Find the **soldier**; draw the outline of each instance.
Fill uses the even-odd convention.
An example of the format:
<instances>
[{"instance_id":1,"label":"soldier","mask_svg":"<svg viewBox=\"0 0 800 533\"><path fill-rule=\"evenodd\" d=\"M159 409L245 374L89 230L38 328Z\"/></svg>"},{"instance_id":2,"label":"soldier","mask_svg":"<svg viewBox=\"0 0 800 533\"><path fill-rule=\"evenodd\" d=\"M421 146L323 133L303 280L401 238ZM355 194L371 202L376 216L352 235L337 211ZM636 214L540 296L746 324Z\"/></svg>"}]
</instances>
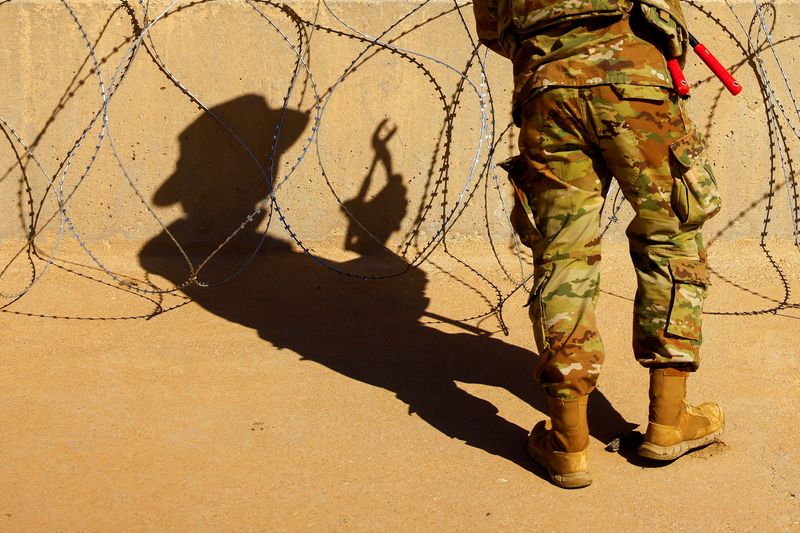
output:
<instances>
[{"instance_id":1,"label":"soldier","mask_svg":"<svg viewBox=\"0 0 800 533\"><path fill-rule=\"evenodd\" d=\"M634 306L633 348L636 359L650 371L649 422L639 454L650 459L671 460L717 439L724 427L724 415L718 404L689 405L686 400L686 379L699 365L702 308L709 280L700 226L720 209L720 198L701 134L689 119L667 69L665 56L685 61L687 32L679 0L474 0L479 41L514 62L513 118L519 129L520 156L505 163L517 195L512 220L522 238L534 251L534 283L528 307L540 358L535 377L547 393L551 419L534 426L527 446L532 457L547 469L553 484L570 489L591 484L587 455L589 434L586 416L587 396L595 388L604 358L603 345L596 326L595 307L599 294L600 214L613 175L636 214L626 231L638 283Z\"/></svg>"}]
</instances>

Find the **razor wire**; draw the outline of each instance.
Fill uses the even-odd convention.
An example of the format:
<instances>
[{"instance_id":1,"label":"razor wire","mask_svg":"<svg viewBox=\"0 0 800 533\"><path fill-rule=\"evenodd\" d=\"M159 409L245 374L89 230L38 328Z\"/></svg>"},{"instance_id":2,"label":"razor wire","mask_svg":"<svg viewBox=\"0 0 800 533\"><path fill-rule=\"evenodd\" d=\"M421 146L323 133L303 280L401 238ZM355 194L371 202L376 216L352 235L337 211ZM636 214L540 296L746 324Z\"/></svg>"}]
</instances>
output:
<instances>
[{"instance_id":1,"label":"razor wire","mask_svg":"<svg viewBox=\"0 0 800 533\"><path fill-rule=\"evenodd\" d=\"M392 31L439 3L423 0L379 32L362 30L333 9L327 0L318 1L312 17L303 18L287 3L264 0L242 0L280 38L285 52L294 58L294 66L283 97L265 168L241 136L176 77L158 51L152 30L166 18L213 0L174 0L151 17L150 1L138 0L141 20L128 0L120 0L118 7L130 15L134 34L121 45L125 50L111 77L105 80L100 65L106 61L95 53L100 37L93 42L68 0L61 0L86 48L98 86L101 105L53 173L48 171L37 156L35 142L29 145L0 112L0 127L16 156L29 202L27 244L0 270L0 282L13 263L24 255L33 266L33 256L45 261L42 267L31 266L31 278L23 289L12 293L0 292L0 297L9 300L0 306L3 311L33 288L58 260L62 240L69 234L103 274L127 291L148 297L178 292L193 284L203 288L228 282L240 274L257 255L275 218L300 250L321 265L340 274L361 279L384 279L399 276L427 262L438 248L474 275L494 294L496 303L473 316L457 319L464 322L495 315L503 332L502 310L505 302L532 278L530 261L509 224L513 254L518 262L519 275L512 275L498 253L489 218L489 194L492 190L501 212L508 222L504 185L496 172L495 153L511 129L510 123L498 134L487 56L481 54L461 11L472 4L458 1L391 38ZM320 143L327 106L343 81L377 53L393 54L419 71L441 103L444 116L428 182L415 221L403 240L398 255L406 264L399 271L376 275L347 271L317 254L297 231L284 210L279 194L314 149L321 174L332 196L351 221L380 246L392 253L347 207L324 163L325 155ZM196 264L146 199L114 142L110 104L144 51L174 86L232 137L256 166L268 193L234 231L219 243L209 255ZM170 240L188 266L188 278L170 288L143 285L110 269L87 242L70 212L70 202L91 172L101 150L107 144L129 189ZM800 108L790 78L779 56L763 10L773 2L752 2L765 43L755 42L730 0L724 0L741 29L744 42L695 1L686 2L719 23L752 63L753 72L764 90L767 123L788 196L795 242L800 249L800 206L797 179L784 131L788 129L800 141L800 126L779 96L761 53L769 50L787 89L792 108L800 121ZM495 259L511 288L503 291L495 281L449 251L446 235L474 200L482 183L483 187L485 234ZM461 67L430 54L396 45L400 38L436 19L457 16L464 33L465 51L470 52ZM461 187L451 205L448 201L454 123L465 89L479 104L480 129L471 148L473 154ZM357 43L363 47L329 88L321 90L308 61L313 33L318 32ZM301 153L284 174L277 173L276 164L285 117L300 83L303 97L311 91L313 118L310 134L302 141ZM267 220L259 243L232 274L218 280L204 280L199 277L205 266L223 250L235 236L266 213ZM794 305L789 303L790 286L765 246L775 190L773 178L770 188L761 245L784 285L784 297L774 308L741 314L773 313ZM66 178L76 155L99 122L100 130L85 169L71 188L65 190ZM46 183L45 191L36 208L27 174L31 161ZM419 243L420 228L432 215L436 197L443 197L436 232ZM55 220L57 226L54 246L42 258L35 238ZM457 75L456 89L450 98L431 69L435 65ZM614 223L625 204L618 189L612 188L611 213L603 233ZM286 17L295 28L295 36L288 35L275 20L275 15ZM323 9L340 27L325 26L318 21ZM47 196L52 195L57 207L54 213L44 213ZM472 70L477 70L478 84L469 76ZM436 165L441 146L441 165Z\"/></svg>"}]
</instances>

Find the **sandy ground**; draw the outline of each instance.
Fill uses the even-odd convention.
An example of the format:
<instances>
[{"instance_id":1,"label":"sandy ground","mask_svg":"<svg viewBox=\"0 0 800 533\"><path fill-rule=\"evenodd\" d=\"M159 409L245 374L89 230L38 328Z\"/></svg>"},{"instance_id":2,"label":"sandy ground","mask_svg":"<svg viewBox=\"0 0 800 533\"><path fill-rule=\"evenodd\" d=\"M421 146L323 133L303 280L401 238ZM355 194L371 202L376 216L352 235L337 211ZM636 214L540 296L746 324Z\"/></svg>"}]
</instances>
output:
<instances>
[{"instance_id":1,"label":"sandy ground","mask_svg":"<svg viewBox=\"0 0 800 533\"><path fill-rule=\"evenodd\" d=\"M622 245L607 246L600 320L608 355L600 386L591 399L591 465L596 482L586 490L566 491L552 486L524 453L525 432L544 416L544 400L531 377L536 358L521 293L508 300L504 315L510 335L500 333L497 319L462 320L484 310L493 290L452 258L445 257L394 281L361 281L333 275L296 252L285 250L260 255L241 277L219 288L186 290L196 301L187 304L182 293L147 299L79 275L111 281L93 269L61 262L54 268L25 297L0 313L2 357L0 368L0 531L84 530L267 530L271 531L592 530L800 531L800 462L798 416L800 298L790 295L788 309L760 315L785 297L781 279L755 243L733 243L712 246L714 285L707 307L703 368L690 382L690 400L720 400L729 416L724 441L657 468L629 454L604 451L607 441L646 422L646 373L632 360L629 337L633 276ZM796 287L800 274L800 254L788 244L775 243L769 248L782 274ZM383 273L397 268L397 263L339 256L337 266L353 271ZM156 284L182 276L176 263L154 258L140 260ZM503 277L490 258L472 249L469 263L496 280ZM138 259L112 249L105 259L127 273ZM148 319L138 318L178 304L186 304Z\"/></svg>"}]
</instances>

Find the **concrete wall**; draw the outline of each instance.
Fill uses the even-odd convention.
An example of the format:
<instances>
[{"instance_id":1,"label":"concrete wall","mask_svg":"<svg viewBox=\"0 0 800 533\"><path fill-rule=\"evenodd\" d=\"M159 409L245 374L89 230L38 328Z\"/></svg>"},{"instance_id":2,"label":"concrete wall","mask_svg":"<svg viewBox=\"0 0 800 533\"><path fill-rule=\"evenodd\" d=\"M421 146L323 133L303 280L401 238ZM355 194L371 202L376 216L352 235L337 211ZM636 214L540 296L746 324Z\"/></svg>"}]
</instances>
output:
<instances>
[{"instance_id":1,"label":"concrete wall","mask_svg":"<svg viewBox=\"0 0 800 533\"><path fill-rule=\"evenodd\" d=\"M147 26L141 5L103 0L60 2L53 0L11 0L0 3L0 114L7 123L0 141L0 242L23 240L34 209L41 240L51 240L59 227L54 191L47 192L49 176L63 192L70 221L86 242L146 242L170 226L181 239L218 243L236 229L267 189L258 166L238 141L188 96L187 90L231 127L265 168L284 97L289 96L275 168L279 182L301 157L301 163L276 193L283 216L300 238L310 244L341 244L349 227L352 242L360 238L336 199L341 199L368 230L397 249L414 233L420 246L433 238L464 189L474 160L483 165L487 152L481 141L480 103L471 85L459 91L460 71L479 87L479 70L470 61L471 7L454 10L452 1L435 0L409 15L414 4L402 1L329 1L329 6L351 27L376 36L408 14L387 35L396 45L443 61L446 66L421 56L408 57L373 47L343 81L336 82L367 45L362 41L312 25L353 34L315 1L293 1L285 11L268 4L239 1L180 2L153 26L131 62L128 57L138 28ZM765 102L751 63L747 63L747 35L764 46L751 1L733 3L748 33L742 30L724 1L685 4L694 31L742 81L746 92L735 98L727 94L696 58L691 58L686 75L696 86L689 106L708 139L725 202L724 211L709 226L709 237L724 230L723 239L758 238L762 230L771 175L779 188L784 180L780 162L772 153ZM484 239L487 228L507 243L510 234L498 198L511 199L501 175L501 192L481 184L449 234L451 239ZM797 93L800 1L776 1L764 9L777 50ZM499 131L509 123L510 66L489 56L488 71ZM774 197L769 234L791 239L792 229L787 192L781 188ZM106 96L113 89L106 131L98 119L73 154L69 153L102 105L101 88L82 31L94 47ZM800 122L772 55L764 51L764 65L795 127ZM326 105L318 129L314 132L314 89ZM445 143L446 117L457 93L450 144ZM297 56L291 47L298 47L308 67L292 80ZM793 158L800 145L784 120L783 127ZM495 159L507 157L515 140L513 129ZM289 239L274 215L270 233ZM169 5L150 1L150 20ZM11 127L35 155L44 172L28 156ZM623 239L621 223L610 232L611 239ZM158 66L157 56L175 79ZM255 217L263 229L267 217ZM439 169L447 168L446 183ZM631 210L621 211L623 222Z\"/></svg>"}]
</instances>

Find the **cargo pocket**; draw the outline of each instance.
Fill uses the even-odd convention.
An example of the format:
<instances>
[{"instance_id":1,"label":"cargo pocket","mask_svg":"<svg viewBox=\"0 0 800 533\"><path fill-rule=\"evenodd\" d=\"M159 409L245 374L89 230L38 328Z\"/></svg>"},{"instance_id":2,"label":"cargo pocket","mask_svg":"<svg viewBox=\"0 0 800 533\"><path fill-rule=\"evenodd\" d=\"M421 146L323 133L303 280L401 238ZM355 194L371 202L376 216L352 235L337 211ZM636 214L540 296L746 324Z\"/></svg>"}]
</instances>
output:
<instances>
[{"instance_id":1,"label":"cargo pocket","mask_svg":"<svg viewBox=\"0 0 800 533\"><path fill-rule=\"evenodd\" d=\"M514 205L509 216L511 225L523 244L533 250L543 237L537 227L532 207L525 192L524 184L528 169L521 156L515 156L500 163L499 166L505 170L514 189Z\"/></svg>"},{"instance_id":2,"label":"cargo pocket","mask_svg":"<svg viewBox=\"0 0 800 533\"><path fill-rule=\"evenodd\" d=\"M688 33L685 27L679 2L674 0L665 2L661 6L668 9L663 9L654 5L649 5L645 2L640 2L640 8L647 24L662 35L668 57L685 59L687 49L686 44L688 40ZM681 18L681 20L677 20L676 16Z\"/></svg>"},{"instance_id":3,"label":"cargo pocket","mask_svg":"<svg viewBox=\"0 0 800 533\"><path fill-rule=\"evenodd\" d=\"M690 133L670 145L671 159L671 165L673 169L673 185L671 197L671 206L682 225L699 226L719 212L721 205L721 199L713 173L705 155L705 145L697 129L693 127Z\"/></svg>"},{"instance_id":4,"label":"cargo pocket","mask_svg":"<svg viewBox=\"0 0 800 533\"><path fill-rule=\"evenodd\" d=\"M669 259L669 267L673 279L672 298L666 330L667 334L674 336L697 341L701 340L702 318L703 305L707 292L709 281L708 271L705 262L694 259L678 258Z\"/></svg>"},{"instance_id":5,"label":"cargo pocket","mask_svg":"<svg viewBox=\"0 0 800 533\"><path fill-rule=\"evenodd\" d=\"M529 315L532 325L536 345L540 355L550 348L550 346L547 335L546 324L545 304L543 298L543 291L553 271L542 267L537 267L534 276L535 282L527 303Z\"/></svg>"}]
</instances>

